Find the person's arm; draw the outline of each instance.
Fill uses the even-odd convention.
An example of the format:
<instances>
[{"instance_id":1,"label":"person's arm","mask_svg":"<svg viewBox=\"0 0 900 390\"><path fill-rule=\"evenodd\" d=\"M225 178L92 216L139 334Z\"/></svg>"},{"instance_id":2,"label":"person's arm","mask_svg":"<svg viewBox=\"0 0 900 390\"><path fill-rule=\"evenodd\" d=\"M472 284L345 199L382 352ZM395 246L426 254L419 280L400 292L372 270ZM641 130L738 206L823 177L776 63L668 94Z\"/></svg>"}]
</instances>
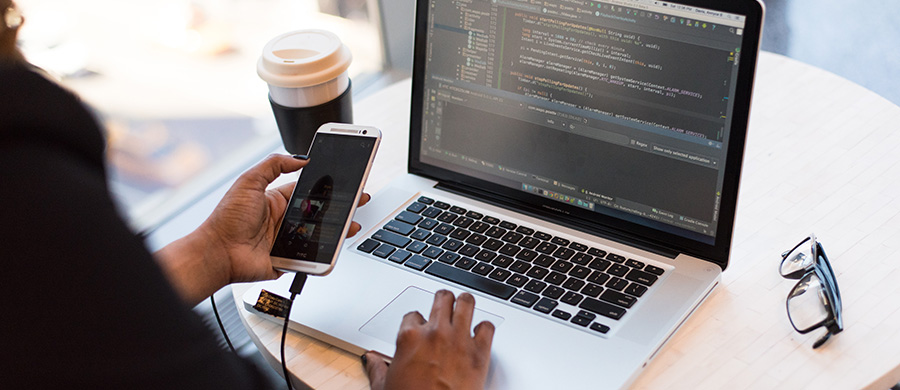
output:
<instances>
[{"instance_id":1,"label":"person's arm","mask_svg":"<svg viewBox=\"0 0 900 390\"><path fill-rule=\"evenodd\" d=\"M296 171L306 165L306 160L284 155L272 155L239 177L207 220L193 232L157 251L155 256L170 281L185 302L193 306L227 284L276 278L281 274L272 268L269 255L280 222L292 193L294 184L285 185L266 191L267 186L281 174ZM354 222L348 235L352 236L359 231L360 226ZM370 195L364 194L360 202L360 207L368 201Z\"/></svg>"}]
</instances>

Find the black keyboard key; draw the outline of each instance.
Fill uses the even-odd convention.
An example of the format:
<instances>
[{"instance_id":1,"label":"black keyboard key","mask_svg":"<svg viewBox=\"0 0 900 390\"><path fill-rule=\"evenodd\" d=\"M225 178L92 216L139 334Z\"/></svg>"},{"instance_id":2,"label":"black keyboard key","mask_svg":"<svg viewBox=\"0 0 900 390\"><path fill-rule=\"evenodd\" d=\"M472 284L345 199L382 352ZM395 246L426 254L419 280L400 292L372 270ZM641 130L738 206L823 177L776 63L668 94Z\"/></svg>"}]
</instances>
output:
<instances>
[{"instance_id":1,"label":"black keyboard key","mask_svg":"<svg viewBox=\"0 0 900 390\"><path fill-rule=\"evenodd\" d=\"M460 249L464 244L463 242L458 240L450 239L445 242L442 246L443 249L450 251L454 251L454 252Z\"/></svg>"},{"instance_id":2,"label":"black keyboard key","mask_svg":"<svg viewBox=\"0 0 900 390\"><path fill-rule=\"evenodd\" d=\"M622 277L626 275L629 271L631 269L624 265L620 264L613 264L606 272L610 274L615 276Z\"/></svg>"},{"instance_id":3,"label":"black keyboard key","mask_svg":"<svg viewBox=\"0 0 900 390\"><path fill-rule=\"evenodd\" d=\"M457 206L451 206L449 210L451 212L458 214L464 214L468 211L467 210L461 207Z\"/></svg>"},{"instance_id":4,"label":"black keyboard key","mask_svg":"<svg viewBox=\"0 0 900 390\"><path fill-rule=\"evenodd\" d=\"M463 228L467 228L474 223L474 220L470 218L464 217L463 217L456 219L453 223L454 226L457 226Z\"/></svg>"},{"instance_id":5,"label":"black keyboard key","mask_svg":"<svg viewBox=\"0 0 900 390\"><path fill-rule=\"evenodd\" d=\"M525 237L525 238L521 240L518 244L524 248L530 249L534 249L535 247L541 243L541 241L533 237Z\"/></svg>"},{"instance_id":6,"label":"black keyboard key","mask_svg":"<svg viewBox=\"0 0 900 390\"><path fill-rule=\"evenodd\" d=\"M412 240L408 238L382 229L375 232L372 236L373 239L393 245L397 247L402 248L409 244Z\"/></svg>"},{"instance_id":7,"label":"black keyboard key","mask_svg":"<svg viewBox=\"0 0 900 390\"><path fill-rule=\"evenodd\" d=\"M542 295L553 299L558 299L567 291L562 288L557 286L551 286L553 285L549 286L543 291Z\"/></svg>"},{"instance_id":8,"label":"black keyboard key","mask_svg":"<svg viewBox=\"0 0 900 390\"><path fill-rule=\"evenodd\" d=\"M647 265L645 269L646 272L656 275L661 275L664 273L664 269L651 265Z\"/></svg>"},{"instance_id":9,"label":"black keyboard key","mask_svg":"<svg viewBox=\"0 0 900 390\"><path fill-rule=\"evenodd\" d=\"M539 280L531 279L524 287L525 290L530 291L534 293L540 293L543 289L547 287L547 284Z\"/></svg>"},{"instance_id":10,"label":"black keyboard key","mask_svg":"<svg viewBox=\"0 0 900 390\"><path fill-rule=\"evenodd\" d=\"M597 248L591 248L587 250L588 254L599 257L605 257L607 254L607 252Z\"/></svg>"},{"instance_id":11,"label":"black keyboard key","mask_svg":"<svg viewBox=\"0 0 900 390\"><path fill-rule=\"evenodd\" d=\"M647 286L651 286L658 280L658 276L642 271L634 269L629 272L625 278L626 279L635 282L640 283Z\"/></svg>"},{"instance_id":12,"label":"black keyboard key","mask_svg":"<svg viewBox=\"0 0 900 390\"><path fill-rule=\"evenodd\" d=\"M372 253L372 254L378 257L383 258L388 258L395 250L395 248L389 245L382 245L375 249Z\"/></svg>"},{"instance_id":13,"label":"black keyboard key","mask_svg":"<svg viewBox=\"0 0 900 390\"><path fill-rule=\"evenodd\" d=\"M469 270L477 264L477 263L478 262L473 259L467 257L463 257L462 259L458 261L455 265L457 267L465 270Z\"/></svg>"},{"instance_id":14,"label":"black keyboard key","mask_svg":"<svg viewBox=\"0 0 900 390\"><path fill-rule=\"evenodd\" d=\"M415 253L419 253L429 246L425 243L416 241L409 245L406 249L410 252Z\"/></svg>"},{"instance_id":15,"label":"black keyboard key","mask_svg":"<svg viewBox=\"0 0 900 390\"><path fill-rule=\"evenodd\" d=\"M592 319L586 317L580 316L575 316L571 321L571 323L584 327L588 326L592 321Z\"/></svg>"},{"instance_id":16,"label":"black keyboard key","mask_svg":"<svg viewBox=\"0 0 900 390\"><path fill-rule=\"evenodd\" d=\"M555 308L558 304L558 302L554 300L546 298L541 298L534 306L534 310L541 312L541 313L550 314Z\"/></svg>"},{"instance_id":17,"label":"black keyboard key","mask_svg":"<svg viewBox=\"0 0 900 390\"><path fill-rule=\"evenodd\" d=\"M538 231L533 234L534 236L540 240L547 241L551 240L553 236L547 233L542 232Z\"/></svg>"},{"instance_id":18,"label":"black keyboard key","mask_svg":"<svg viewBox=\"0 0 900 390\"><path fill-rule=\"evenodd\" d=\"M512 298L512 302L526 307L530 307L535 304L535 302L539 299L538 295L530 293L526 291L520 291Z\"/></svg>"},{"instance_id":19,"label":"black keyboard key","mask_svg":"<svg viewBox=\"0 0 900 390\"><path fill-rule=\"evenodd\" d=\"M587 254L582 252L578 252L569 260L573 262L580 265L587 265L593 260L593 256Z\"/></svg>"},{"instance_id":20,"label":"black keyboard key","mask_svg":"<svg viewBox=\"0 0 900 390\"><path fill-rule=\"evenodd\" d=\"M581 291L582 294L595 298L598 297L603 290L603 287L600 286L592 283L588 283Z\"/></svg>"},{"instance_id":21,"label":"black keyboard key","mask_svg":"<svg viewBox=\"0 0 900 390\"><path fill-rule=\"evenodd\" d=\"M516 291L514 287L492 280L478 276L468 272L440 263L434 263L425 270L426 273L448 280L452 281L473 289L505 300L510 298Z\"/></svg>"},{"instance_id":22,"label":"black keyboard key","mask_svg":"<svg viewBox=\"0 0 900 390\"><path fill-rule=\"evenodd\" d=\"M498 255L492 262L492 264L498 267L502 268L506 268L510 266L514 261L513 259L507 256L502 255Z\"/></svg>"},{"instance_id":23,"label":"black keyboard key","mask_svg":"<svg viewBox=\"0 0 900 390\"><path fill-rule=\"evenodd\" d=\"M625 294L615 291L611 290L607 290L600 295L599 299L604 301L618 305L627 308L631 308L636 301L638 299L630 295Z\"/></svg>"},{"instance_id":24,"label":"black keyboard key","mask_svg":"<svg viewBox=\"0 0 900 390\"><path fill-rule=\"evenodd\" d=\"M423 217L417 214L407 211L401 211L395 218L396 220L405 222L414 225L419 223L423 218Z\"/></svg>"},{"instance_id":25,"label":"black keyboard key","mask_svg":"<svg viewBox=\"0 0 900 390\"><path fill-rule=\"evenodd\" d=\"M628 285L628 282L623 279L617 278L618 277L613 277L606 283L606 287L607 287L614 290L621 291Z\"/></svg>"},{"instance_id":26,"label":"black keyboard key","mask_svg":"<svg viewBox=\"0 0 900 390\"><path fill-rule=\"evenodd\" d=\"M512 274L512 275L506 282L506 283L516 287L521 287L526 284L529 280L530 279L524 276L525 275L517 274Z\"/></svg>"},{"instance_id":27,"label":"black keyboard key","mask_svg":"<svg viewBox=\"0 0 900 390\"><path fill-rule=\"evenodd\" d=\"M446 211L439 215L436 219L439 221L445 223L451 223L456 220L459 216L456 214L452 213L448 211Z\"/></svg>"},{"instance_id":28,"label":"black keyboard key","mask_svg":"<svg viewBox=\"0 0 900 390\"><path fill-rule=\"evenodd\" d=\"M381 244L377 241L372 239L366 239L364 242L357 247L357 250L361 251L365 253L370 253L380 245Z\"/></svg>"},{"instance_id":29,"label":"black keyboard key","mask_svg":"<svg viewBox=\"0 0 900 390\"><path fill-rule=\"evenodd\" d=\"M431 234L432 233L427 230L421 229L417 229L411 236L410 234L410 238L415 239L413 240L423 241L428 238Z\"/></svg>"},{"instance_id":30,"label":"black keyboard key","mask_svg":"<svg viewBox=\"0 0 900 390\"><path fill-rule=\"evenodd\" d=\"M439 201L437 201L432 205L435 207L440 209L445 210L449 209L451 205L447 203Z\"/></svg>"},{"instance_id":31,"label":"black keyboard key","mask_svg":"<svg viewBox=\"0 0 900 390\"><path fill-rule=\"evenodd\" d=\"M580 279L570 277L561 285L565 288L574 291L580 291L586 284L586 282Z\"/></svg>"},{"instance_id":32,"label":"black keyboard key","mask_svg":"<svg viewBox=\"0 0 900 390\"><path fill-rule=\"evenodd\" d=\"M580 243L575 242L571 242L573 243L570 243L569 247L577 251L584 252L588 250L588 246Z\"/></svg>"},{"instance_id":33,"label":"black keyboard key","mask_svg":"<svg viewBox=\"0 0 900 390\"><path fill-rule=\"evenodd\" d=\"M489 274L494 268L494 267L488 264L489 263L479 262L477 265L472 268L472 272L473 272L479 275L485 276Z\"/></svg>"},{"instance_id":34,"label":"black keyboard key","mask_svg":"<svg viewBox=\"0 0 900 390\"><path fill-rule=\"evenodd\" d=\"M487 241L488 239L487 237L479 234L473 234L466 239L466 242L475 245L481 245Z\"/></svg>"},{"instance_id":35,"label":"black keyboard key","mask_svg":"<svg viewBox=\"0 0 900 390\"><path fill-rule=\"evenodd\" d=\"M422 229L428 230L432 230L433 229L440 224L439 223L439 222L433 219L425 219L419 223L418 227Z\"/></svg>"},{"instance_id":36,"label":"black keyboard key","mask_svg":"<svg viewBox=\"0 0 900 390\"><path fill-rule=\"evenodd\" d=\"M600 285L604 284L610 279L610 275L598 271L594 271L587 279L587 281Z\"/></svg>"},{"instance_id":37,"label":"black keyboard key","mask_svg":"<svg viewBox=\"0 0 900 390\"><path fill-rule=\"evenodd\" d=\"M587 265L591 268L600 271L604 271L612 264L610 261L598 258L597 258Z\"/></svg>"},{"instance_id":38,"label":"black keyboard key","mask_svg":"<svg viewBox=\"0 0 900 390\"><path fill-rule=\"evenodd\" d=\"M605 334L611 329L607 326L596 322L590 325L590 329L598 332L604 334Z\"/></svg>"},{"instance_id":39,"label":"black keyboard key","mask_svg":"<svg viewBox=\"0 0 900 390\"><path fill-rule=\"evenodd\" d=\"M422 256L424 256L431 259L435 259L439 257L444 251L444 250L439 247L435 246L433 246L422 252Z\"/></svg>"},{"instance_id":40,"label":"black keyboard key","mask_svg":"<svg viewBox=\"0 0 900 390\"><path fill-rule=\"evenodd\" d=\"M434 218L441 214L443 210L433 207L428 207L423 213L422 211L422 216L429 218Z\"/></svg>"},{"instance_id":41,"label":"black keyboard key","mask_svg":"<svg viewBox=\"0 0 900 390\"><path fill-rule=\"evenodd\" d=\"M515 256L520 250L521 249L517 246L512 244L505 244L504 246L499 249L499 252L505 255L510 256Z\"/></svg>"},{"instance_id":42,"label":"black keyboard key","mask_svg":"<svg viewBox=\"0 0 900 390\"><path fill-rule=\"evenodd\" d=\"M423 203L418 202L414 202L407 207L406 211L409 211L417 214L421 212L427 208L427 205Z\"/></svg>"},{"instance_id":43,"label":"black keyboard key","mask_svg":"<svg viewBox=\"0 0 900 390\"><path fill-rule=\"evenodd\" d=\"M446 223L442 223L434 229L435 233L443 235L447 235L451 233L456 228L451 225Z\"/></svg>"},{"instance_id":44,"label":"black keyboard key","mask_svg":"<svg viewBox=\"0 0 900 390\"><path fill-rule=\"evenodd\" d=\"M428 197L422 196L421 195L417 201L425 204L430 205L434 203L434 199Z\"/></svg>"},{"instance_id":45,"label":"black keyboard key","mask_svg":"<svg viewBox=\"0 0 900 390\"><path fill-rule=\"evenodd\" d=\"M507 230L496 226L493 226L484 233L486 235L492 238L498 238L502 237L506 234Z\"/></svg>"},{"instance_id":46,"label":"black keyboard key","mask_svg":"<svg viewBox=\"0 0 900 390\"><path fill-rule=\"evenodd\" d=\"M433 234L425 241L426 243L431 245L438 246L442 245L443 243L447 241L447 237L437 234Z\"/></svg>"},{"instance_id":47,"label":"black keyboard key","mask_svg":"<svg viewBox=\"0 0 900 390\"><path fill-rule=\"evenodd\" d=\"M548 275L550 271L548 269L536 266L528 270L525 274L530 277L533 278L538 279L542 279Z\"/></svg>"},{"instance_id":48,"label":"black keyboard key","mask_svg":"<svg viewBox=\"0 0 900 390\"><path fill-rule=\"evenodd\" d=\"M405 261L412 255L410 252L403 250L398 250L392 254L388 259L389 260L393 262L399 263L403 263Z\"/></svg>"},{"instance_id":49,"label":"black keyboard key","mask_svg":"<svg viewBox=\"0 0 900 390\"><path fill-rule=\"evenodd\" d=\"M576 315L577 316L588 318L588 319L593 320L596 318L596 314L589 311L584 310L580 310Z\"/></svg>"},{"instance_id":50,"label":"black keyboard key","mask_svg":"<svg viewBox=\"0 0 900 390\"><path fill-rule=\"evenodd\" d=\"M624 292L632 295L637 297L641 297L648 289L647 287L637 283L632 283L627 287L625 288Z\"/></svg>"},{"instance_id":51,"label":"black keyboard key","mask_svg":"<svg viewBox=\"0 0 900 390\"><path fill-rule=\"evenodd\" d=\"M562 310L555 310L552 314L552 316L563 320L566 321L570 318L571 318L571 314Z\"/></svg>"},{"instance_id":52,"label":"black keyboard key","mask_svg":"<svg viewBox=\"0 0 900 390\"><path fill-rule=\"evenodd\" d=\"M626 313L626 309L604 302L590 298L585 298L579 306L581 308L606 317L618 320Z\"/></svg>"},{"instance_id":53,"label":"black keyboard key","mask_svg":"<svg viewBox=\"0 0 900 390\"><path fill-rule=\"evenodd\" d=\"M644 263L633 259L629 259L624 263L628 266L637 269L643 269L645 265Z\"/></svg>"},{"instance_id":54,"label":"black keyboard key","mask_svg":"<svg viewBox=\"0 0 900 390\"><path fill-rule=\"evenodd\" d=\"M550 255L555 252L555 251L558 247L555 245L548 242L544 242L540 244L534 249L538 252L545 254Z\"/></svg>"},{"instance_id":55,"label":"black keyboard key","mask_svg":"<svg viewBox=\"0 0 900 390\"><path fill-rule=\"evenodd\" d=\"M490 216L485 216L482 220L486 223L493 225L496 225L501 222L500 219Z\"/></svg>"},{"instance_id":56,"label":"black keyboard key","mask_svg":"<svg viewBox=\"0 0 900 390\"><path fill-rule=\"evenodd\" d=\"M403 264L406 266L420 271L426 268L429 264L433 263L428 259L418 255L413 256Z\"/></svg>"},{"instance_id":57,"label":"black keyboard key","mask_svg":"<svg viewBox=\"0 0 900 390\"><path fill-rule=\"evenodd\" d=\"M532 261L538 256L537 252L532 251L527 249L524 249L519 252L515 257L518 259L525 261L531 262Z\"/></svg>"},{"instance_id":58,"label":"black keyboard key","mask_svg":"<svg viewBox=\"0 0 900 390\"><path fill-rule=\"evenodd\" d=\"M566 260L570 259L576 252L571 249L562 247L561 247L555 251L553 255L554 256L561 259Z\"/></svg>"},{"instance_id":59,"label":"black keyboard key","mask_svg":"<svg viewBox=\"0 0 900 390\"><path fill-rule=\"evenodd\" d=\"M573 306L577 306L584 297L582 295L575 292L569 291L562 296L561 300L562 302Z\"/></svg>"},{"instance_id":60,"label":"black keyboard key","mask_svg":"<svg viewBox=\"0 0 900 390\"><path fill-rule=\"evenodd\" d=\"M573 277L581 279L585 279L589 276L591 272L589 268L582 266L575 266L568 274Z\"/></svg>"},{"instance_id":61,"label":"black keyboard key","mask_svg":"<svg viewBox=\"0 0 900 390\"><path fill-rule=\"evenodd\" d=\"M459 227L454 230L454 231L450 233L449 237L455 239L460 240L464 240L470 236L471 232L463 228Z\"/></svg>"},{"instance_id":62,"label":"black keyboard key","mask_svg":"<svg viewBox=\"0 0 900 390\"><path fill-rule=\"evenodd\" d=\"M465 213L465 215L466 217L471 218L475 220L480 220L482 217L483 219L483 214L473 211L469 211Z\"/></svg>"},{"instance_id":63,"label":"black keyboard key","mask_svg":"<svg viewBox=\"0 0 900 390\"><path fill-rule=\"evenodd\" d=\"M469 230L473 231L473 232L481 234L488 230L491 226L488 224L484 222L479 221L474 223L469 227Z\"/></svg>"},{"instance_id":64,"label":"black keyboard key","mask_svg":"<svg viewBox=\"0 0 900 390\"><path fill-rule=\"evenodd\" d=\"M487 249L496 251L500 249L504 244L502 241L492 238L493 239L488 239L482 246Z\"/></svg>"},{"instance_id":65,"label":"black keyboard key","mask_svg":"<svg viewBox=\"0 0 900 390\"><path fill-rule=\"evenodd\" d=\"M532 262L536 265L543 267L549 267L558 260L546 255L538 255L536 259Z\"/></svg>"},{"instance_id":66,"label":"black keyboard key","mask_svg":"<svg viewBox=\"0 0 900 390\"><path fill-rule=\"evenodd\" d=\"M607 254L606 259L610 260L617 263L624 263L626 259L625 257L617 254L612 253L608 253L610 254Z\"/></svg>"},{"instance_id":67,"label":"black keyboard key","mask_svg":"<svg viewBox=\"0 0 900 390\"><path fill-rule=\"evenodd\" d=\"M551 270L556 271L562 273L566 273L574 267L574 264L566 261L564 260L558 260L551 266Z\"/></svg>"},{"instance_id":68,"label":"black keyboard key","mask_svg":"<svg viewBox=\"0 0 900 390\"><path fill-rule=\"evenodd\" d=\"M415 230L415 226L398 220L393 220L384 225L384 229L404 236L408 235Z\"/></svg>"},{"instance_id":69,"label":"black keyboard key","mask_svg":"<svg viewBox=\"0 0 900 390\"><path fill-rule=\"evenodd\" d=\"M524 274L525 273L532 267L529 263L522 261L515 261L509 268L511 271Z\"/></svg>"},{"instance_id":70,"label":"black keyboard key","mask_svg":"<svg viewBox=\"0 0 900 390\"><path fill-rule=\"evenodd\" d=\"M503 241L514 244L520 241L520 240L525 237L521 234L512 231L508 231L501 239Z\"/></svg>"},{"instance_id":71,"label":"black keyboard key","mask_svg":"<svg viewBox=\"0 0 900 390\"><path fill-rule=\"evenodd\" d=\"M570 241L566 239L559 237L553 237L551 240L552 243L561 246L568 246L570 243Z\"/></svg>"},{"instance_id":72,"label":"black keyboard key","mask_svg":"<svg viewBox=\"0 0 900 390\"><path fill-rule=\"evenodd\" d=\"M440 261L447 264L452 264L461 257L460 255L452 252L444 252L439 258L438 256L438 261Z\"/></svg>"},{"instance_id":73,"label":"black keyboard key","mask_svg":"<svg viewBox=\"0 0 900 390\"><path fill-rule=\"evenodd\" d=\"M464 256L471 257L475 256L481 249L480 247L470 244L466 244L457 252Z\"/></svg>"},{"instance_id":74,"label":"black keyboard key","mask_svg":"<svg viewBox=\"0 0 900 390\"><path fill-rule=\"evenodd\" d=\"M473 257L477 260L485 262L490 262L498 255L495 252L484 249L481 250Z\"/></svg>"},{"instance_id":75,"label":"black keyboard key","mask_svg":"<svg viewBox=\"0 0 900 390\"><path fill-rule=\"evenodd\" d=\"M487 276L490 278L502 282L508 279L512 274L512 272L505 269L500 268L496 268Z\"/></svg>"},{"instance_id":76,"label":"black keyboard key","mask_svg":"<svg viewBox=\"0 0 900 390\"><path fill-rule=\"evenodd\" d=\"M561 285L567 278L568 277L564 274L557 272L553 271L555 272L551 272L548 276L544 278L544 281L553 285Z\"/></svg>"},{"instance_id":77,"label":"black keyboard key","mask_svg":"<svg viewBox=\"0 0 900 390\"><path fill-rule=\"evenodd\" d=\"M524 226L520 226L515 229L516 233L520 233L526 236L529 236L535 232L534 229L529 228Z\"/></svg>"},{"instance_id":78,"label":"black keyboard key","mask_svg":"<svg viewBox=\"0 0 900 390\"><path fill-rule=\"evenodd\" d=\"M516 229L517 225L513 223L507 221L503 221L499 223L499 225L500 227L505 229L510 230Z\"/></svg>"}]
</instances>

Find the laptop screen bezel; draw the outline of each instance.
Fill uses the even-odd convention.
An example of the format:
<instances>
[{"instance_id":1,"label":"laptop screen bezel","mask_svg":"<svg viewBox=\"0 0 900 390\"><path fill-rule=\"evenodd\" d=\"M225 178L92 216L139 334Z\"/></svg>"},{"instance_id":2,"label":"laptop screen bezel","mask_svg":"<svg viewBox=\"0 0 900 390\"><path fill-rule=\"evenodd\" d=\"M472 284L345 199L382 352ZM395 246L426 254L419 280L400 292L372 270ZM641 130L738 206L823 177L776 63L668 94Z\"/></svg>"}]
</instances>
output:
<instances>
[{"instance_id":1,"label":"laptop screen bezel","mask_svg":"<svg viewBox=\"0 0 900 390\"><path fill-rule=\"evenodd\" d=\"M425 69L427 44L429 0L417 0L415 29L408 170L412 173L429 178L456 188L470 188L497 204L519 211L523 211L554 222L578 226L599 235L629 244L636 242L661 248L661 252L681 253L715 263L723 269L727 267L733 233L738 191L750 112L750 105L765 7L757 0L747 0L723 2L715 0L679 0L678 3L746 16L742 45L742 57L739 65L736 92L734 98L733 118L728 146L717 233L713 245L708 244L632 222L556 202L515 189L455 172L420 161L421 136L424 105ZM553 207L542 207L545 203Z\"/></svg>"}]
</instances>

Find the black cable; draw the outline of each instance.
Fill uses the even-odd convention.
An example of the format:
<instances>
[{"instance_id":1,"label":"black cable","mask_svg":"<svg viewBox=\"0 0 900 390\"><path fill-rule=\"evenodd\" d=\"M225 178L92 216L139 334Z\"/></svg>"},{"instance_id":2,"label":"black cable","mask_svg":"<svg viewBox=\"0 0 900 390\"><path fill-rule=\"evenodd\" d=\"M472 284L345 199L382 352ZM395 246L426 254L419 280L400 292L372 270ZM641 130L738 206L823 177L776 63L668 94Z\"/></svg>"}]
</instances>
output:
<instances>
[{"instance_id":1,"label":"black cable","mask_svg":"<svg viewBox=\"0 0 900 390\"><path fill-rule=\"evenodd\" d=\"M220 328L222 334L226 342L233 353L237 353L233 345L228 336L225 328L218 312L213 293L210 297L211 304L214 312L215 317Z\"/></svg>"},{"instance_id":2,"label":"black cable","mask_svg":"<svg viewBox=\"0 0 900 390\"><path fill-rule=\"evenodd\" d=\"M285 319L284 323L280 349L283 373L288 389L293 390L286 364L285 353L285 345L286 335L288 328L290 314L295 297L301 292L308 276L304 273L297 273L289 289L291 293L289 305L285 314Z\"/></svg>"}]
</instances>

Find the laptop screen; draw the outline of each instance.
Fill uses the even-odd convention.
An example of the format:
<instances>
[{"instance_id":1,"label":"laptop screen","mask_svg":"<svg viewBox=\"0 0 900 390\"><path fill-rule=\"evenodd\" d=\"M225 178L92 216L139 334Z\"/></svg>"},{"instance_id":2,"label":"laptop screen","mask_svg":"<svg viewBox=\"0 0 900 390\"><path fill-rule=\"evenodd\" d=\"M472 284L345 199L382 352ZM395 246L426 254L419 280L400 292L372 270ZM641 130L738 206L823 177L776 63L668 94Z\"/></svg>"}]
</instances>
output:
<instances>
[{"instance_id":1,"label":"laptop screen","mask_svg":"<svg viewBox=\"0 0 900 390\"><path fill-rule=\"evenodd\" d=\"M740 128L738 143L742 152L746 118L733 127L746 20L744 15L664 1L644 0L583 1L579 0L520 1L516 0L428 0L427 21L419 21L419 39L426 38L416 49L420 100L414 100L414 122L414 146L419 164L507 190L508 196L568 215L612 226L633 226L636 231L654 231L714 246L720 225L723 190L736 190L737 170L726 171L734 127ZM729 240L735 194L725 194L732 202L727 222ZM750 58L754 63L758 40L751 38ZM735 188L727 188L727 174L735 175Z\"/></svg>"}]
</instances>

